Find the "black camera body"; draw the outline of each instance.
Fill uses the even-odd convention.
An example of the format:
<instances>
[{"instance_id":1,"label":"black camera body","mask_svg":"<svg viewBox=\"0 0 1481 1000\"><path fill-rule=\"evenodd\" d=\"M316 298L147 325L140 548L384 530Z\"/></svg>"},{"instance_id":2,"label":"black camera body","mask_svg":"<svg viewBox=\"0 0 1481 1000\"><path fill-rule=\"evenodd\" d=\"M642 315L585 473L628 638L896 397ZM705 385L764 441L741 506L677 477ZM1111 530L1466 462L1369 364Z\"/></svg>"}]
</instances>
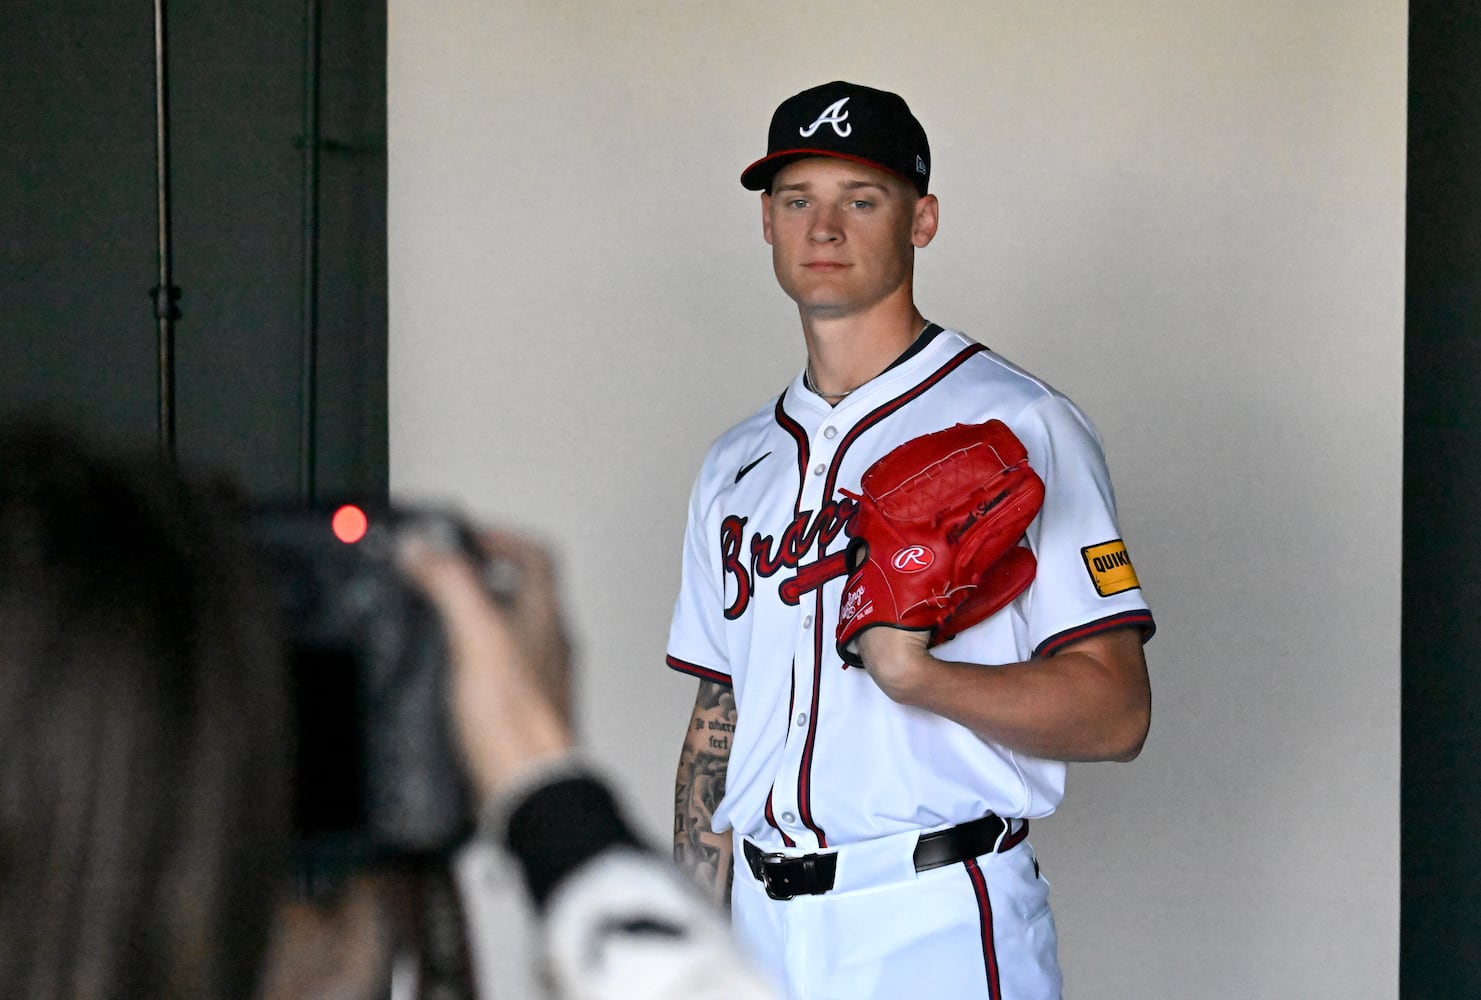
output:
<instances>
[{"instance_id":1,"label":"black camera body","mask_svg":"<svg viewBox=\"0 0 1481 1000\"><path fill-rule=\"evenodd\" d=\"M435 511L345 505L327 509L269 508L256 512L251 530L275 586L294 690L297 724L295 811L299 870L328 875L387 860L447 856L467 840L475 825L472 798L452 727L446 633L433 605L397 565L397 550L408 533L483 561L472 532L455 516Z\"/></svg>"}]
</instances>

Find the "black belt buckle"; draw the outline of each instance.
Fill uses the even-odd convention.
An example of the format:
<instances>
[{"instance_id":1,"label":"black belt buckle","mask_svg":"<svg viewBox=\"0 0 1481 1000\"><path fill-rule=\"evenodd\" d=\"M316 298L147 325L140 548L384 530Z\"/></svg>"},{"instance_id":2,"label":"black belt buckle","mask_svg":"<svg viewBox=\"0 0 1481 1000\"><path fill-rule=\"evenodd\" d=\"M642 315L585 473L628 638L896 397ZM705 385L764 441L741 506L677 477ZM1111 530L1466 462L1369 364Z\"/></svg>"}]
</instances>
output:
<instances>
[{"instance_id":1,"label":"black belt buckle","mask_svg":"<svg viewBox=\"0 0 1481 1000\"><path fill-rule=\"evenodd\" d=\"M791 856L777 852L761 854L758 850L754 857L753 870L771 899L782 901L793 899L797 896L822 894L832 889L836 872L837 854L815 854Z\"/></svg>"},{"instance_id":2,"label":"black belt buckle","mask_svg":"<svg viewBox=\"0 0 1481 1000\"><path fill-rule=\"evenodd\" d=\"M800 859L792 859L781 853L766 853L760 857L759 873L767 895L774 900L789 900L795 897L795 893L785 892L781 885L790 884L795 880L788 878L773 878L774 871L780 876L787 862Z\"/></svg>"}]
</instances>

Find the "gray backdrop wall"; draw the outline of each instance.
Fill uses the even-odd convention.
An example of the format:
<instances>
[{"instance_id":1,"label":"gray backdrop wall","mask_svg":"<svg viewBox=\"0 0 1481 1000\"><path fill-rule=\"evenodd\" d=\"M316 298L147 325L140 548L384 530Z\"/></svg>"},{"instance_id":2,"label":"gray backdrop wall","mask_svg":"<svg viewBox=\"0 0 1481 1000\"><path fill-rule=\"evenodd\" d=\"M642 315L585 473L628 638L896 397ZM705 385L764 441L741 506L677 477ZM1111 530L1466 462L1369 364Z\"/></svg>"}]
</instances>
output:
<instances>
[{"instance_id":1,"label":"gray backdrop wall","mask_svg":"<svg viewBox=\"0 0 1481 1000\"><path fill-rule=\"evenodd\" d=\"M964 329L1076 397L1106 437L1127 539L1161 627L1149 650L1155 701L1152 737L1137 764L1075 766L1067 804L1034 837L1056 895L1069 997L1392 997L1398 985L1399 625L1406 4L1387 0L998 2L889 4L393 2L389 11L390 469L395 494L456 499L484 518L523 524L559 545L581 658L580 718L588 747L621 781L637 816L657 840L668 838L673 766L694 686L661 666L688 486L708 441L783 386L803 363L795 313L773 284L754 197L738 188L737 172L761 151L770 109L802 87L841 76L903 92L931 133L943 231L919 261L919 297L928 316ZM514 901L488 911L494 984L519 997L520 915ZM508 880L486 860L469 877Z\"/></svg>"}]
</instances>

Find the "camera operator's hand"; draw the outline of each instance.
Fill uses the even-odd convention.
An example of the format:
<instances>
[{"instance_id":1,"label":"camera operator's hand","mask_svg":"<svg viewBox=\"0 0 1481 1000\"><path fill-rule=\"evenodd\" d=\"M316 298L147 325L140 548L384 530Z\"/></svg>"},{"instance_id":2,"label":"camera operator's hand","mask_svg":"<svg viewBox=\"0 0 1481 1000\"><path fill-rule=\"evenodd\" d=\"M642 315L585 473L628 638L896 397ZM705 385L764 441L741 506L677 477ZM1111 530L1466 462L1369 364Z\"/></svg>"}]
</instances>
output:
<instances>
[{"instance_id":1,"label":"camera operator's hand","mask_svg":"<svg viewBox=\"0 0 1481 1000\"><path fill-rule=\"evenodd\" d=\"M435 603L447 629L453 670L452 708L459 739L476 789L485 800L502 791L516 776L546 761L566 756L574 743L570 722L570 649L561 620L550 553L534 541L503 531L488 531L480 539L490 560L506 562L515 572L520 584L508 603L492 600L468 559L414 540L403 549L402 564Z\"/></svg>"},{"instance_id":2,"label":"camera operator's hand","mask_svg":"<svg viewBox=\"0 0 1481 1000\"><path fill-rule=\"evenodd\" d=\"M562 625L549 553L530 540L503 532L489 532L481 540L490 560L507 562L520 582L512 597L491 599L467 558L414 542L403 552L403 566L433 599L449 635L455 723L476 789L484 799L485 830L520 867L531 903L542 918L542 946L556 995L569 1000L770 1000L775 996L742 958L724 921L663 856L644 846L604 782L572 760L573 737L569 720L569 648Z\"/></svg>"}]
</instances>

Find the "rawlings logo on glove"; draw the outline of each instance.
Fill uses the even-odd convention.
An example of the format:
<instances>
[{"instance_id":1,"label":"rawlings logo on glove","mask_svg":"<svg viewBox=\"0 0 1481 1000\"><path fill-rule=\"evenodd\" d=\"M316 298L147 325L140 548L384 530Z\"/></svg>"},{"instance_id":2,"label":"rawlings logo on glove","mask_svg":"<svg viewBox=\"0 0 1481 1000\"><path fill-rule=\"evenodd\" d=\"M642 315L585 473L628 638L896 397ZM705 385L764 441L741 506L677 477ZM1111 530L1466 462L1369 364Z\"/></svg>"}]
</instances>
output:
<instances>
[{"instance_id":1,"label":"rawlings logo on glove","mask_svg":"<svg viewBox=\"0 0 1481 1000\"><path fill-rule=\"evenodd\" d=\"M861 632L877 625L929 632L928 646L944 642L1001 609L1031 584L1037 567L1033 554L1018 544L1043 503L1044 485L1029 464L1024 446L1000 420L960 425L903 443L873 464L862 477L860 494L842 491L857 503L847 555L849 573L842 598L836 645L845 665L863 666L855 641Z\"/></svg>"}]
</instances>

